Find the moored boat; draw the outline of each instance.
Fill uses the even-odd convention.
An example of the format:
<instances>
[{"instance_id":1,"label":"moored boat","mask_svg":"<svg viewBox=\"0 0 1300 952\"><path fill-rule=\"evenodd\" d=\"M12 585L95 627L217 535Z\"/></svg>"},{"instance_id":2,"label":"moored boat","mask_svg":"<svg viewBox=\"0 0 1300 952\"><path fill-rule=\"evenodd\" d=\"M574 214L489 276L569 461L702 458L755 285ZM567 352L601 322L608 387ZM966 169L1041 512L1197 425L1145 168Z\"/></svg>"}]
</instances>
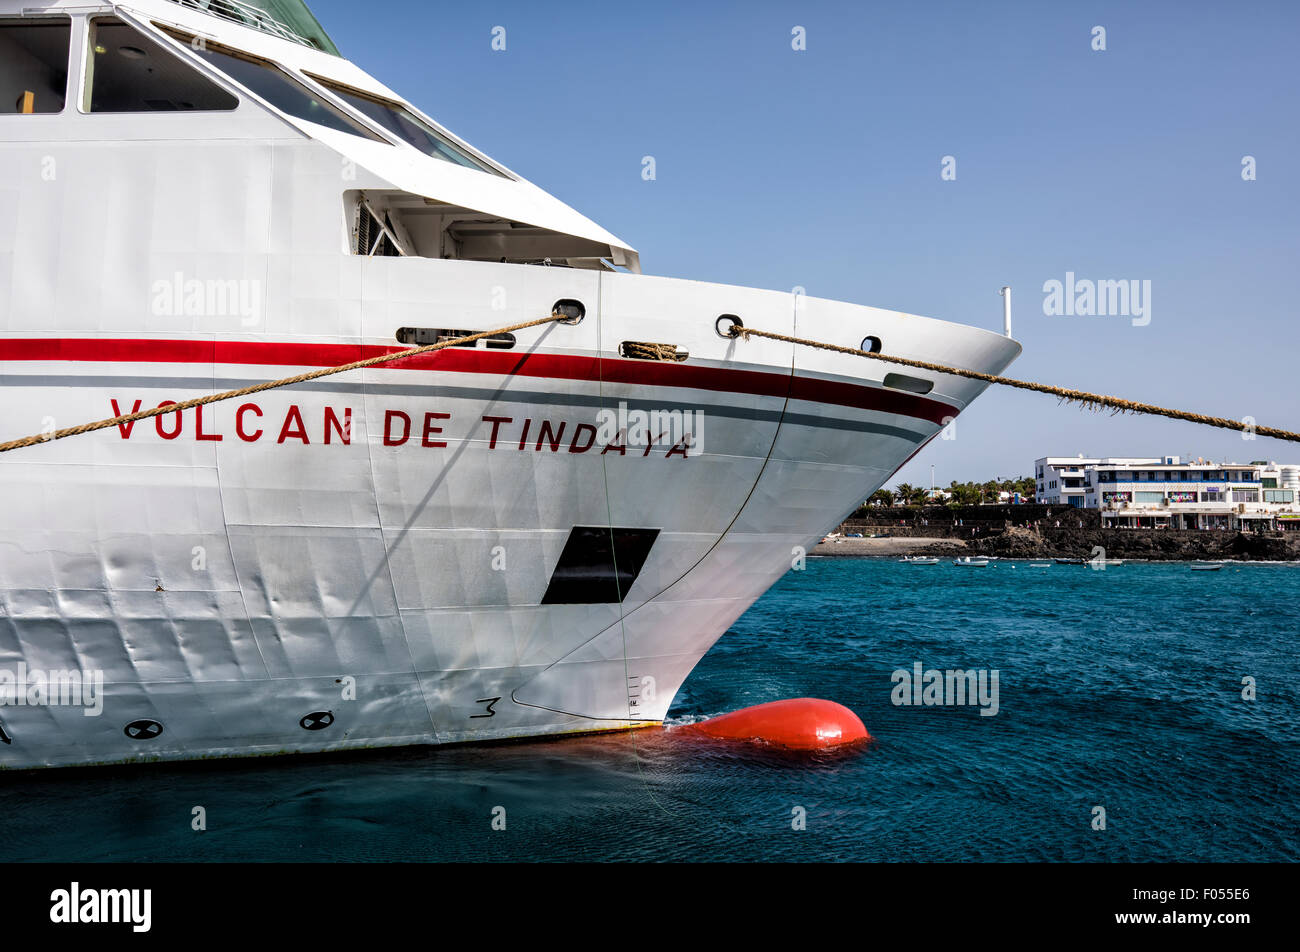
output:
<instances>
[{"instance_id":1,"label":"moored boat","mask_svg":"<svg viewBox=\"0 0 1300 952\"><path fill-rule=\"evenodd\" d=\"M802 295L645 275L636 249L453 133L342 55L301 0L134 0L126 5L0 0L0 172L12 186L1 193L0 440L118 416L480 333L492 335L447 349L16 449L0 465L0 574L0 691L37 671L95 688L96 717L82 703L0 704L0 767L115 763L478 741L659 725L688 673L728 627L791 567L791 555L831 531L985 389L983 381L731 333L740 324L997 374L1021 351L1008 336L930 318ZM563 319L499 334L501 328L551 316Z\"/></svg>"}]
</instances>

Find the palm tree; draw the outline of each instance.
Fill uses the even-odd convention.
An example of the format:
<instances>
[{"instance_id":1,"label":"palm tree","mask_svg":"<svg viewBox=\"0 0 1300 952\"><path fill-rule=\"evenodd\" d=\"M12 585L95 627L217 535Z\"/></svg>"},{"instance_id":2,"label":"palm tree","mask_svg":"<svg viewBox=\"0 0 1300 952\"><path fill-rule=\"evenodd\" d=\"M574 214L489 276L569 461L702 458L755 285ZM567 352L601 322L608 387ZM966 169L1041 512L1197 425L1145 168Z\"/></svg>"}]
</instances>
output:
<instances>
[{"instance_id":1,"label":"palm tree","mask_svg":"<svg viewBox=\"0 0 1300 952\"><path fill-rule=\"evenodd\" d=\"M907 505L917 489L908 483L900 483L894 490L894 495L900 504Z\"/></svg>"},{"instance_id":2,"label":"palm tree","mask_svg":"<svg viewBox=\"0 0 1300 952\"><path fill-rule=\"evenodd\" d=\"M868 503L880 506L892 506L894 499L894 495L890 490L882 488L874 492L868 499Z\"/></svg>"}]
</instances>

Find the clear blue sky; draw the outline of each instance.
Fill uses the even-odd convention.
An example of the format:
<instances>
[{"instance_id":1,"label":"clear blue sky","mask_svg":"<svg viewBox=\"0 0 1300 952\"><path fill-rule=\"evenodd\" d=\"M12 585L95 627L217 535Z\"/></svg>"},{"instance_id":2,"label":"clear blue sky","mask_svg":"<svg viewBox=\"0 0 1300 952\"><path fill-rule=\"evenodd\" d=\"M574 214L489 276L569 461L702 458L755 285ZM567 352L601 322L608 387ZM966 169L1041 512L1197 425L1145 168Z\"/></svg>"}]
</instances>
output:
<instances>
[{"instance_id":1,"label":"clear blue sky","mask_svg":"<svg viewBox=\"0 0 1300 952\"><path fill-rule=\"evenodd\" d=\"M1026 349L1009 374L1300 431L1300 308L1295 290L1300 273L1300 3L1271 3L371 3L317 0L310 5L343 53L454 131L637 247L647 273L789 290L994 328L1001 324L1000 285L1013 286L1016 336ZM993 388L958 420L956 440L934 442L892 481L937 482L1027 475L1040 455L1184 455L1300 462L1300 446L1165 420L1088 414L1047 397ZM1042 284L1069 271L1081 278L1151 280L1151 321L1144 327L1125 317L1044 316ZM955 156L957 180L940 181L940 161ZM807 51L791 50L791 29L806 27ZM643 155L656 157L657 180L641 179ZM1241 180L1244 155L1257 160L1257 181ZM491 50L491 30L506 27L506 51ZM1095 25L1106 27L1106 52L1091 50Z\"/></svg>"}]
</instances>

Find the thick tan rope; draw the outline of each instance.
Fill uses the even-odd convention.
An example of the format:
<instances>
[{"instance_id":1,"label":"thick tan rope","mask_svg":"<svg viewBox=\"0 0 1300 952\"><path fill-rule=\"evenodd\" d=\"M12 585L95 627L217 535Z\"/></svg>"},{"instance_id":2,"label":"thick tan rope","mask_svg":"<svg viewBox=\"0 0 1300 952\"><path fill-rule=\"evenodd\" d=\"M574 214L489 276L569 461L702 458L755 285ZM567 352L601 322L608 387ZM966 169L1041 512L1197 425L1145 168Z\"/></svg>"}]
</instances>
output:
<instances>
[{"instance_id":1,"label":"thick tan rope","mask_svg":"<svg viewBox=\"0 0 1300 952\"><path fill-rule=\"evenodd\" d=\"M678 362L686 360L689 355L683 352L679 352L677 345L662 343L630 341L626 341L621 344L620 350L622 356L635 359Z\"/></svg>"},{"instance_id":2,"label":"thick tan rope","mask_svg":"<svg viewBox=\"0 0 1300 952\"><path fill-rule=\"evenodd\" d=\"M1300 442L1300 433L1246 423L1240 421L1167 408L1106 395L1058 387L964 369L856 349L749 328L737 323L730 328L729 335L733 337L760 337L942 373L1035 392L1050 394L1090 409L1110 408L1117 413L1134 413L1156 415L1216 427L1240 431L1287 441Z\"/></svg>"},{"instance_id":3,"label":"thick tan rope","mask_svg":"<svg viewBox=\"0 0 1300 952\"><path fill-rule=\"evenodd\" d=\"M565 313L556 313L551 316L409 349L241 388L111 418L0 443L0 453L165 414L274 389L345 372L391 362L523 329L570 318Z\"/></svg>"},{"instance_id":4,"label":"thick tan rope","mask_svg":"<svg viewBox=\"0 0 1300 952\"><path fill-rule=\"evenodd\" d=\"M829 351L858 356L1055 396L1091 409L1110 408L1116 413L1143 413L1300 443L1300 433L1172 409L1101 394L1058 387L965 369L871 352L746 327L737 323L728 330L731 337L760 337ZM228 391L1 443L0 453L341 373L375 366L543 324L571 319L563 313ZM675 353L675 345L642 344L646 348L643 358L684 359ZM673 345L673 356L666 349Z\"/></svg>"}]
</instances>

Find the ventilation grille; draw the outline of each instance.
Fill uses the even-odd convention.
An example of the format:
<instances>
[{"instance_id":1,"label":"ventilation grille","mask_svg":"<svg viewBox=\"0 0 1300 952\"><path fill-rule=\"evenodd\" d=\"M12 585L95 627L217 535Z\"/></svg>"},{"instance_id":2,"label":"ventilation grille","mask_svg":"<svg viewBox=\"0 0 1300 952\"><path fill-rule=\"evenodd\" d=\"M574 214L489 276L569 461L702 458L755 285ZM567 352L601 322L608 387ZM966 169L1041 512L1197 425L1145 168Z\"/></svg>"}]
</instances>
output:
<instances>
[{"instance_id":1,"label":"ventilation grille","mask_svg":"<svg viewBox=\"0 0 1300 952\"><path fill-rule=\"evenodd\" d=\"M353 253L364 256L400 256L401 252L396 247L377 219L365 206L361 205L358 209L357 238Z\"/></svg>"}]
</instances>

